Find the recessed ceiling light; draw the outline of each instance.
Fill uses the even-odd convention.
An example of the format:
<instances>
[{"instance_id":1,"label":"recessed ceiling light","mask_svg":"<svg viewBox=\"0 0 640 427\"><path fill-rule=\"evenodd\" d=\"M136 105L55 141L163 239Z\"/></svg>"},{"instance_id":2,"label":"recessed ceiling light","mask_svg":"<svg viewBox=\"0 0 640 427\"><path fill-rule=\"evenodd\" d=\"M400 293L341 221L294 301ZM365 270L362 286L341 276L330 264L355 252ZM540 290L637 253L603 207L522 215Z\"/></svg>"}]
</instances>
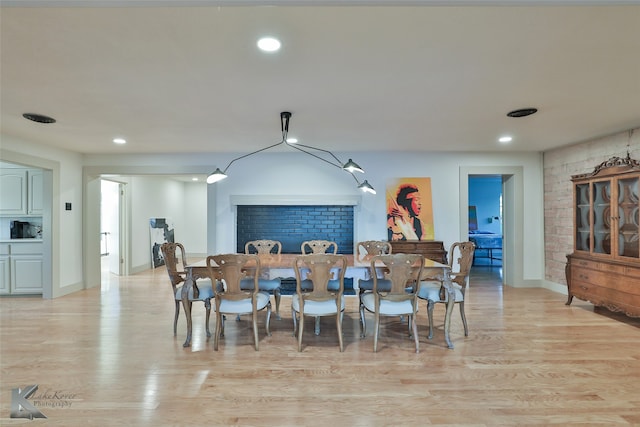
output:
<instances>
[{"instance_id":1,"label":"recessed ceiling light","mask_svg":"<svg viewBox=\"0 0 640 427\"><path fill-rule=\"evenodd\" d=\"M199 178L197 177L192 177L192 181L199 181Z\"/></svg>"},{"instance_id":2,"label":"recessed ceiling light","mask_svg":"<svg viewBox=\"0 0 640 427\"><path fill-rule=\"evenodd\" d=\"M47 116L39 114L33 113L25 113L24 112L23 117L29 120L39 123L48 124L55 123L56 121L54 118Z\"/></svg>"},{"instance_id":3,"label":"recessed ceiling light","mask_svg":"<svg viewBox=\"0 0 640 427\"><path fill-rule=\"evenodd\" d=\"M287 138L286 142L289 143L297 143L298 141L298 139L296 138Z\"/></svg>"},{"instance_id":4,"label":"recessed ceiling light","mask_svg":"<svg viewBox=\"0 0 640 427\"><path fill-rule=\"evenodd\" d=\"M271 37L265 37L258 40L257 45L260 49L266 52L274 52L279 50L281 46L281 44L279 40L275 38Z\"/></svg>"},{"instance_id":5,"label":"recessed ceiling light","mask_svg":"<svg viewBox=\"0 0 640 427\"><path fill-rule=\"evenodd\" d=\"M510 136L503 136L499 138L499 142L503 143L507 143L512 141L512 137Z\"/></svg>"},{"instance_id":6,"label":"recessed ceiling light","mask_svg":"<svg viewBox=\"0 0 640 427\"><path fill-rule=\"evenodd\" d=\"M113 141L116 144L126 144L126 140L123 138L114 138Z\"/></svg>"},{"instance_id":7,"label":"recessed ceiling light","mask_svg":"<svg viewBox=\"0 0 640 427\"><path fill-rule=\"evenodd\" d=\"M525 117L533 114L537 112L537 108L524 108L520 109L514 110L508 113L507 112L507 116L516 118L517 117Z\"/></svg>"}]
</instances>

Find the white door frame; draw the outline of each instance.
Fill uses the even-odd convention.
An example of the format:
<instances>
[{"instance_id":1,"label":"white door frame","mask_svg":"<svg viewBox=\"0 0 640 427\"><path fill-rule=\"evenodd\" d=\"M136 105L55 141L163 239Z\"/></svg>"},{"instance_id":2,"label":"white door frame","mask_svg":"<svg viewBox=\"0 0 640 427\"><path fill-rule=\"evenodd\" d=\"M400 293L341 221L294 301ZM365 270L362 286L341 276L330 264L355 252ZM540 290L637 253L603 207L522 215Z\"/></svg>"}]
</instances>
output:
<instances>
[{"instance_id":1,"label":"white door frame","mask_svg":"<svg viewBox=\"0 0 640 427\"><path fill-rule=\"evenodd\" d=\"M459 194L460 216L460 231L465 234L459 237L463 240L468 240L468 208L469 193L468 184L469 176L482 175L502 175L503 208L504 209L502 262L503 268L503 284L511 285L524 282L523 270L523 241L524 207L523 189L524 185L523 176L523 167L519 166L510 167L494 166L487 166L483 167L460 167L460 190Z\"/></svg>"}]
</instances>

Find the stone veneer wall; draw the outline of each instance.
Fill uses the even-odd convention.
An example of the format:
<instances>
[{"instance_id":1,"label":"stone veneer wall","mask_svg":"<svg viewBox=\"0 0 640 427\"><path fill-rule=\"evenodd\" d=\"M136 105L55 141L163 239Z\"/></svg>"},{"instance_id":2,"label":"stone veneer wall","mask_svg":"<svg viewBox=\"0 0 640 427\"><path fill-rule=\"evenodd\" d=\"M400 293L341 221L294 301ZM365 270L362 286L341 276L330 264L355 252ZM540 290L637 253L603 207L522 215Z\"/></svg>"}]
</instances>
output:
<instances>
[{"instance_id":1,"label":"stone veneer wall","mask_svg":"<svg viewBox=\"0 0 640 427\"><path fill-rule=\"evenodd\" d=\"M636 129L633 133L631 140L627 131L578 144L547 151L544 155L544 186L545 280L566 285L565 271L566 255L573 251L573 189L570 176L593 171L596 166L612 157L626 157L628 143L631 157L636 159L640 158L640 132Z\"/></svg>"}]
</instances>

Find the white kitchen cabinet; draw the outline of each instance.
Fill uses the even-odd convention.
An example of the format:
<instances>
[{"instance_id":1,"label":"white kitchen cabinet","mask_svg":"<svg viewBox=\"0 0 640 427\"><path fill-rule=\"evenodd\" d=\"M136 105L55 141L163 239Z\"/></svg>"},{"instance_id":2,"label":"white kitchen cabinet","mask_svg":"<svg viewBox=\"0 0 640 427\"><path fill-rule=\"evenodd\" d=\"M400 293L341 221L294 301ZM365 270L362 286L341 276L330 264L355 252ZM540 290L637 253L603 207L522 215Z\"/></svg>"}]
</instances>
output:
<instances>
[{"instance_id":1,"label":"white kitchen cabinet","mask_svg":"<svg viewBox=\"0 0 640 427\"><path fill-rule=\"evenodd\" d=\"M0 294L43 294L43 267L42 242L13 242L0 244Z\"/></svg>"},{"instance_id":2,"label":"white kitchen cabinet","mask_svg":"<svg viewBox=\"0 0 640 427\"><path fill-rule=\"evenodd\" d=\"M43 171L38 169L12 168L0 169L0 214L5 215L41 215L43 212Z\"/></svg>"},{"instance_id":3,"label":"white kitchen cabinet","mask_svg":"<svg viewBox=\"0 0 640 427\"><path fill-rule=\"evenodd\" d=\"M41 215L43 212L43 171L38 169L29 169L27 172L27 178L28 182L27 189L27 210L29 215Z\"/></svg>"},{"instance_id":4,"label":"white kitchen cabinet","mask_svg":"<svg viewBox=\"0 0 640 427\"><path fill-rule=\"evenodd\" d=\"M9 244L0 243L0 294L10 294L10 267L9 248Z\"/></svg>"},{"instance_id":5,"label":"white kitchen cabinet","mask_svg":"<svg viewBox=\"0 0 640 427\"><path fill-rule=\"evenodd\" d=\"M11 294L42 294L43 290L43 259L42 255L11 255Z\"/></svg>"},{"instance_id":6,"label":"white kitchen cabinet","mask_svg":"<svg viewBox=\"0 0 640 427\"><path fill-rule=\"evenodd\" d=\"M27 169L11 168L0 170L0 214L14 214L23 215L27 214Z\"/></svg>"}]
</instances>

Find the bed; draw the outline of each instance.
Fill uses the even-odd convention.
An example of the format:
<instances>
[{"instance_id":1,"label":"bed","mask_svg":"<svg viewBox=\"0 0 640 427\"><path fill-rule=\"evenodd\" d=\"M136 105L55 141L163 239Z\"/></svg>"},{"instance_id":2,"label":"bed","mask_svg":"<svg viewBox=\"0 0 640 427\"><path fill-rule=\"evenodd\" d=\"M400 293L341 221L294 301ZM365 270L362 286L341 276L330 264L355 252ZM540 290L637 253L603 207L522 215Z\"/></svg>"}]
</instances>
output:
<instances>
[{"instance_id":1,"label":"bed","mask_svg":"<svg viewBox=\"0 0 640 427\"><path fill-rule=\"evenodd\" d=\"M489 258L492 264L494 260L502 260L502 235L493 233L488 231L475 230L473 231L469 231L469 241L473 242L476 245L475 258ZM494 254L494 250L499 250L499 254Z\"/></svg>"}]
</instances>

